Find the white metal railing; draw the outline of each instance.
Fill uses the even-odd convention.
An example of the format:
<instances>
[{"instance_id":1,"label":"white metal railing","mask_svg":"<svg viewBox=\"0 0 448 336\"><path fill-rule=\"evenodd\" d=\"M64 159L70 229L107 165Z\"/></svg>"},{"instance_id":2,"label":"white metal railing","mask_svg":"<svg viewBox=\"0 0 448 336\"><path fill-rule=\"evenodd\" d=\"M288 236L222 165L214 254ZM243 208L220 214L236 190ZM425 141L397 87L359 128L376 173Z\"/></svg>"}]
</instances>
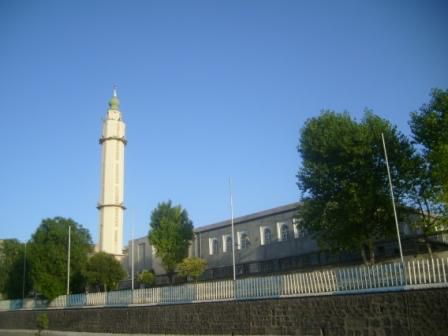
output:
<instances>
[{"instance_id":1,"label":"white metal railing","mask_svg":"<svg viewBox=\"0 0 448 336\"><path fill-rule=\"evenodd\" d=\"M403 266L400 262L370 266L360 266L319 271L295 273L258 277L251 277L234 281L228 280L164 287L96 293L66 295L60 296L51 302L47 307L54 308L96 306L117 306L145 304L150 305L184 303L204 302L230 300L242 300L263 298L326 295L342 294L354 292L393 291L423 288L448 287L448 257L438 259L421 259L408 262ZM41 308L45 306L44 302L31 300L12 300L8 301L0 301L0 310L8 310Z\"/></svg>"}]
</instances>

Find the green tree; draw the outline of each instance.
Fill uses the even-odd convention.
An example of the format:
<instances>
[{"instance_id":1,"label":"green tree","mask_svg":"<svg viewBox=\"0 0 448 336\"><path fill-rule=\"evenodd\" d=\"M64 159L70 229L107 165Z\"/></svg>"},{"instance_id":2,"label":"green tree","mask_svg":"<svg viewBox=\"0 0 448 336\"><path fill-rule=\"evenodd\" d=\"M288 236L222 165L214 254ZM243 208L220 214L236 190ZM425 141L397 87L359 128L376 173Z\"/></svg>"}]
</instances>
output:
<instances>
[{"instance_id":1,"label":"green tree","mask_svg":"<svg viewBox=\"0 0 448 336\"><path fill-rule=\"evenodd\" d=\"M428 164L422 155L416 154L413 160L414 165L409 179L408 194L408 203L413 207L409 211L409 217L412 218L411 225L421 233L427 248L428 253L432 258L432 245L429 236L442 229L448 226L448 210L446 204L441 201L441 186L436 183L432 177L432 173Z\"/></svg>"},{"instance_id":2,"label":"green tree","mask_svg":"<svg viewBox=\"0 0 448 336\"><path fill-rule=\"evenodd\" d=\"M24 260L25 244L20 243L17 239L8 239L0 242L0 293L2 293L4 298L11 299L22 298L23 290L25 295L31 290L31 280L29 276L29 272L25 272L25 288L23 288L24 282L24 268L28 262Z\"/></svg>"},{"instance_id":3,"label":"green tree","mask_svg":"<svg viewBox=\"0 0 448 336\"><path fill-rule=\"evenodd\" d=\"M298 150L302 157L302 166L298 174L298 185L303 193L303 203L299 210L300 226L314 236L322 247L337 251L359 249L365 263L374 263L374 253L373 244L375 240L394 234L394 222L385 162L381 138L381 133L384 133L390 160L391 172L397 199L399 200L405 196L406 181L402 178L409 175L410 164L409 159L414 155L409 141L385 120L368 111L361 122L352 119L348 113L337 113L325 110L319 117L309 119L301 131Z\"/></svg>"},{"instance_id":4,"label":"green tree","mask_svg":"<svg viewBox=\"0 0 448 336\"><path fill-rule=\"evenodd\" d=\"M150 270L151 271L145 270L144 270L138 274L138 282L146 287L149 287L154 285L155 283L155 276L154 271Z\"/></svg>"},{"instance_id":5,"label":"green tree","mask_svg":"<svg viewBox=\"0 0 448 336\"><path fill-rule=\"evenodd\" d=\"M113 289L116 289L120 281L126 277L126 273L120 263L115 257L104 252L98 252L93 255L89 260L87 264L87 271L86 269L87 280L90 285L101 287L106 291Z\"/></svg>"},{"instance_id":6,"label":"green tree","mask_svg":"<svg viewBox=\"0 0 448 336\"><path fill-rule=\"evenodd\" d=\"M68 249L68 228L71 227L70 273L71 286L70 290L75 293L84 291L84 275L89 253L92 251L92 241L89 232L79 224L72 220L60 217L56 217L51 219L44 219L41 224L33 235L30 241L27 253L30 260L30 270L34 288L39 293L49 300L66 293Z\"/></svg>"},{"instance_id":7,"label":"green tree","mask_svg":"<svg viewBox=\"0 0 448 336\"><path fill-rule=\"evenodd\" d=\"M411 118L410 125L412 132L414 141L419 150L415 160L415 166L412 177L410 187L409 198L418 213L418 218L414 221L414 226L422 232L429 254L432 255L432 250L428 235L432 234L438 230L447 226L448 218L448 132L446 131L448 127L448 90L433 89L431 93L431 99L429 103L422 106L418 112L411 113Z\"/></svg>"},{"instance_id":8,"label":"green tree","mask_svg":"<svg viewBox=\"0 0 448 336\"><path fill-rule=\"evenodd\" d=\"M195 283L199 277L204 273L207 263L205 259L195 257L191 257L190 258L186 258L178 265L178 269L179 273L183 276L190 277L194 278Z\"/></svg>"},{"instance_id":9,"label":"green tree","mask_svg":"<svg viewBox=\"0 0 448 336\"><path fill-rule=\"evenodd\" d=\"M177 265L188 255L188 248L193 237L193 223L188 217L187 211L179 205L173 207L171 201L160 203L156 209L154 209L151 215L150 229L148 237L150 244L155 247L157 256L161 258L162 263L172 283Z\"/></svg>"},{"instance_id":10,"label":"green tree","mask_svg":"<svg viewBox=\"0 0 448 336\"><path fill-rule=\"evenodd\" d=\"M448 204L448 107L448 90L434 89L431 93L431 99L429 103L422 106L418 112L411 113L411 118L410 125L414 140L418 144L422 146L422 155L428 166L428 170L431 174L432 184L435 188L440 188L440 194L437 196L447 204Z\"/></svg>"}]
</instances>

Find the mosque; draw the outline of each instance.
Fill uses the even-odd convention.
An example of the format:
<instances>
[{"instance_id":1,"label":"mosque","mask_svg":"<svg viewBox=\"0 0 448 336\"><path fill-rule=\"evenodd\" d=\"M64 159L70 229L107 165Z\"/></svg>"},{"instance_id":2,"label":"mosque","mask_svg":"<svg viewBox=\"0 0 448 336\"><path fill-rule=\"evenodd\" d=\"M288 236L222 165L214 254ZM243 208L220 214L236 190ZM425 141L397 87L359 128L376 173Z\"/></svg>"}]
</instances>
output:
<instances>
[{"instance_id":1,"label":"mosque","mask_svg":"<svg viewBox=\"0 0 448 336\"><path fill-rule=\"evenodd\" d=\"M335 255L321 250L315 241L307 234L298 230L295 215L300 203L292 203L240 217L234 219L236 276L245 276L251 274L262 274L301 268L309 268L337 263L360 262L359 253L350 253ZM116 256L122 263L124 268L131 274L131 260L133 260L135 275L144 270L154 270L160 284L168 280L164 270L146 236L129 241L128 247L123 248L123 242L124 192L124 153L127 142L125 135L125 125L120 110L120 102L115 88L103 124L103 131L99 141L102 147L101 176L101 188L100 199L97 207L99 211L99 240L97 249ZM217 223L195 228L193 240L188 255L202 258L207 261L207 268L203 276L204 279L231 278L233 273L231 219ZM393 242L379 244L375 255L385 257L397 255L397 245ZM402 228L405 237L411 234L404 224ZM131 259L131 247L134 253Z\"/></svg>"}]
</instances>

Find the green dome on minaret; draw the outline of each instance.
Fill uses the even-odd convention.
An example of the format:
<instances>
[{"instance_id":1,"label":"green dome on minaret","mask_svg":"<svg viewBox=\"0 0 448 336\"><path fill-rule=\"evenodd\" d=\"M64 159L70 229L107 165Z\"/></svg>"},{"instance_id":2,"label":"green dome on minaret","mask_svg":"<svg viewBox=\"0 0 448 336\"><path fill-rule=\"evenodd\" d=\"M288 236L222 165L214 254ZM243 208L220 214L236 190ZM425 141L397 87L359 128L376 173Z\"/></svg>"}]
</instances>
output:
<instances>
[{"instance_id":1,"label":"green dome on minaret","mask_svg":"<svg viewBox=\"0 0 448 336\"><path fill-rule=\"evenodd\" d=\"M119 100L117 96L116 86L113 90L113 95L109 102L109 108L115 110L119 110L120 101Z\"/></svg>"}]
</instances>

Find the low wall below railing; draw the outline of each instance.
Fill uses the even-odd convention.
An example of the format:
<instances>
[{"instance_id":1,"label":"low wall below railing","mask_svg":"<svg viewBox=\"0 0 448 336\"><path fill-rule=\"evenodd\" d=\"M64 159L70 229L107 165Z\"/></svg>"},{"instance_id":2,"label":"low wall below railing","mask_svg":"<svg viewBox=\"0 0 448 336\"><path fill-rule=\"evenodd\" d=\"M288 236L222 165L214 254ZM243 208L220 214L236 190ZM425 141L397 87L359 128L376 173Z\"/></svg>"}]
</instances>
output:
<instances>
[{"instance_id":1,"label":"low wall below railing","mask_svg":"<svg viewBox=\"0 0 448 336\"><path fill-rule=\"evenodd\" d=\"M46 307L51 308L76 308L112 306L125 306L138 304L151 305L177 304L257 299L267 299L285 297L299 297L366 293L390 291L400 291L448 287L448 258L438 259L425 259L404 263L393 263L370 266L360 266L302 273L294 273L261 277L253 277L242 279L179 285L180 286L150 288L144 289L82 294L62 295L50 302L27 300L10 300L0 301L0 310L37 309Z\"/></svg>"},{"instance_id":2,"label":"low wall below railing","mask_svg":"<svg viewBox=\"0 0 448 336\"><path fill-rule=\"evenodd\" d=\"M379 293L327 296L215 302L191 304L174 304L168 305L91 308L71 309L21 310L0 312L0 332L13 329L35 329L36 319L42 313L48 314L50 330L107 333L176 334L206 334L243 335L252 334L317 335L385 335L404 336L419 335L444 336L448 334L448 288Z\"/></svg>"}]
</instances>

